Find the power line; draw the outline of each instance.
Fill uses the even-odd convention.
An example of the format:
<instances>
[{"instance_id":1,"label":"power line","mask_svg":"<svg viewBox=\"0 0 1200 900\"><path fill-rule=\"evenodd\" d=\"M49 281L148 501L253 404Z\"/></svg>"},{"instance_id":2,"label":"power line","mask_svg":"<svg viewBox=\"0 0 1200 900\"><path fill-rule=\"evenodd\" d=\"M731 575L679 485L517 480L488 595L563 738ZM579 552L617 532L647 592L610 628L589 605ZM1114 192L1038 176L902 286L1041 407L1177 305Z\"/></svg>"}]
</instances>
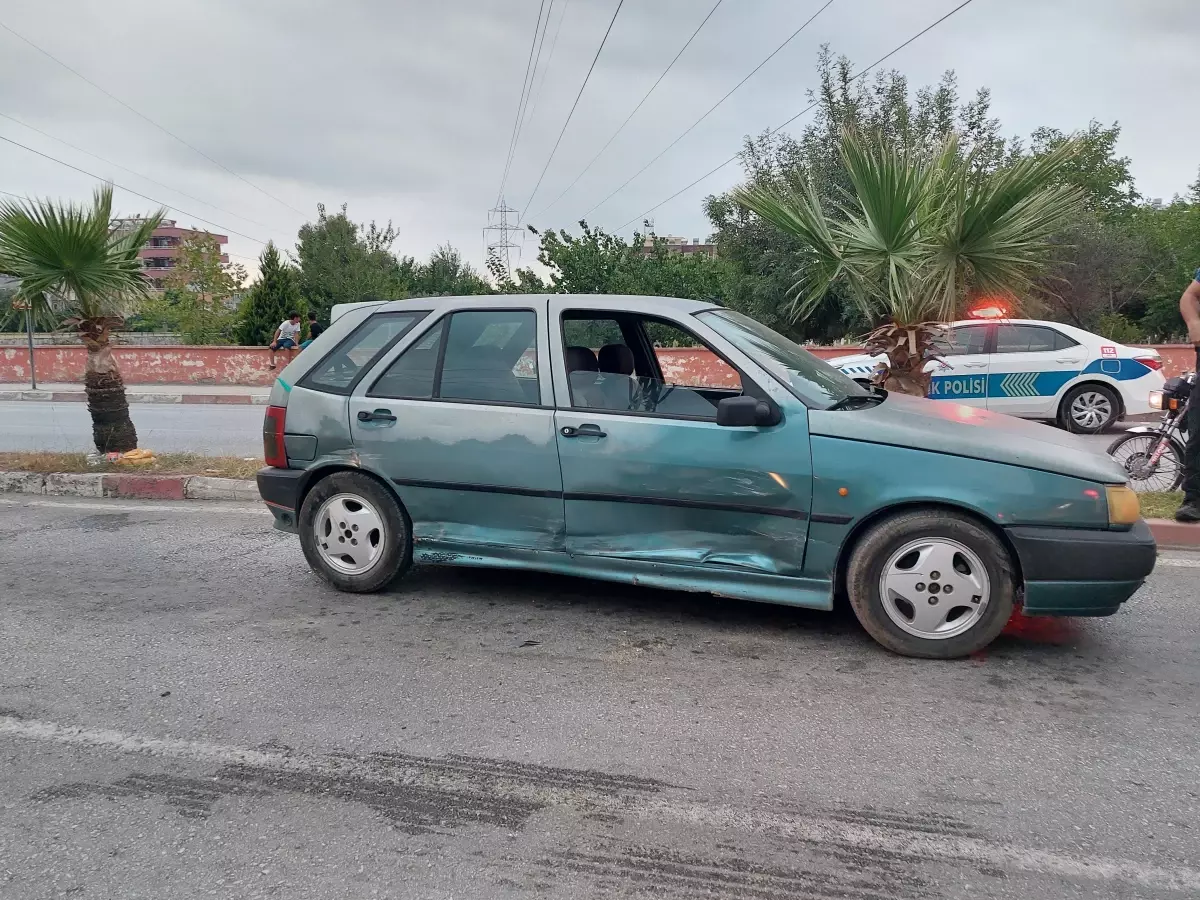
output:
<instances>
[{"instance_id":1,"label":"power line","mask_svg":"<svg viewBox=\"0 0 1200 900\"><path fill-rule=\"evenodd\" d=\"M87 171L6 137L0 134L0 140L26 150L34 154L100 181L109 181L113 186L146 200L172 210L181 215L213 226L256 243L264 245L268 242L234 230L220 224L173 206Z\"/></svg>"},{"instance_id":2,"label":"power line","mask_svg":"<svg viewBox=\"0 0 1200 900\"><path fill-rule=\"evenodd\" d=\"M676 145L710 115L803 31L823 12L835 1L827 0L824 4L807 20L770 54L698 119L632 176L598 203L591 207L581 218L586 219L593 212L606 203L643 173Z\"/></svg>"},{"instance_id":3,"label":"power line","mask_svg":"<svg viewBox=\"0 0 1200 900\"><path fill-rule=\"evenodd\" d=\"M531 83L531 74L535 50L538 44L538 37L542 22L545 0L541 0L534 32L520 95L509 146L506 155L506 160L497 197L497 206L501 205L503 193L511 167L518 133L520 129L523 112L527 99L527 90Z\"/></svg>"},{"instance_id":4,"label":"power line","mask_svg":"<svg viewBox=\"0 0 1200 900\"><path fill-rule=\"evenodd\" d=\"M570 0L564 0L562 10L551 45L546 66L542 70L537 86L532 95L532 102L527 105L527 114L526 121L530 121L536 113L536 109L541 96L546 77L552 62L562 27ZM549 19L549 12L547 12L547 22ZM535 76L536 74L536 62L535 64Z\"/></svg>"},{"instance_id":5,"label":"power line","mask_svg":"<svg viewBox=\"0 0 1200 900\"><path fill-rule=\"evenodd\" d=\"M890 58L938 26L974 1L964 0L960 4L919 32L850 78L850 82L858 80ZM619 231L638 221L643 219L667 203L694 187L739 158L743 151L739 151L732 156L662 201L620 226ZM767 138L774 135L817 106L819 102L814 102L784 122L767 132Z\"/></svg>"},{"instance_id":6,"label":"power line","mask_svg":"<svg viewBox=\"0 0 1200 900\"><path fill-rule=\"evenodd\" d=\"M619 0L616 8L590 66L560 133L535 185L533 192L525 205L526 210L531 205L568 127L601 53L623 6L624 0Z\"/></svg>"},{"instance_id":7,"label":"power line","mask_svg":"<svg viewBox=\"0 0 1200 900\"><path fill-rule=\"evenodd\" d=\"M75 75L131 112L210 162L276 202L307 218L306 214L265 190L197 148L118 97L85 76L1 21L0 27L7 31L63 68Z\"/></svg>"},{"instance_id":8,"label":"power line","mask_svg":"<svg viewBox=\"0 0 1200 900\"><path fill-rule=\"evenodd\" d=\"M0 118L7 119L21 126L78 152L91 157L101 162L119 169L165 189L234 217L258 226L270 229L272 226L245 217L188 194L178 189L155 180L141 173L88 151L54 135L26 123L8 114L0 113Z\"/></svg>"},{"instance_id":9,"label":"power line","mask_svg":"<svg viewBox=\"0 0 1200 900\"><path fill-rule=\"evenodd\" d=\"M655 82L599 151L568 186L549 204L532 218L538 218L558 203L579 181L583 177L629 123L653 93L724 1L717 1Z\"/></svg>"}]
</instances>

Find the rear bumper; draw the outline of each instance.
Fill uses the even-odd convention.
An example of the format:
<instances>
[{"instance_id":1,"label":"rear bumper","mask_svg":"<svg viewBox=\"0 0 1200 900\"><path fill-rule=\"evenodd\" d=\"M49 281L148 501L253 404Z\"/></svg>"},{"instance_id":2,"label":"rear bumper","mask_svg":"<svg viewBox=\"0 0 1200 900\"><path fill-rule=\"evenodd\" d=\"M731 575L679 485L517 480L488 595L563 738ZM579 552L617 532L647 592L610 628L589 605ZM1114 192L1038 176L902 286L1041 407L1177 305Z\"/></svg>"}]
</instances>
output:
<instances>
[{"instance_id":1,"label":"rear bumper","mask_svg":"<svg viewBox=\"0 0 1200 900\"><path fill-rule=\"evenodd\" d=\"M1130 531L1110 531L1031 527L1009 528L1008 534L1017 550L1025 580L1025 613L1035 615L1101 616L1113 614L1140 586L1155 567L1157 547L1148 525L1141 520Z\"/></svg>"},{"instance_id":2,"label":"rear bumper","mask_svg":"<svg viewBox=\"0 0 1200 900\"><path fill-rule=\"evenodd\" d=\"M306 471L301 469L287 469L272 467L264 467L258 471L256 479L260 495L275 518L275 527L290 532L296 531L301 492Z\"/></svg>"}]
</instances>

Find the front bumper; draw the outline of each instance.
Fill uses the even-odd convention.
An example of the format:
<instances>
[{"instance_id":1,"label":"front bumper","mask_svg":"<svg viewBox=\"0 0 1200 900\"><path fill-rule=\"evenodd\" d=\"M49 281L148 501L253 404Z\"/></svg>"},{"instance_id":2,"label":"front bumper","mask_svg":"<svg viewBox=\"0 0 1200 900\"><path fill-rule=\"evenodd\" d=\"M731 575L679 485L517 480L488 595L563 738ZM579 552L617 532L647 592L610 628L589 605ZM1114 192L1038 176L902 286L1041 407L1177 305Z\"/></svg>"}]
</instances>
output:
<instances>
[{"instance_id":1,"label":"front bumper","mask_svg":"<svg viewBox=\"0 0 1200 900\"><path fill-rule=\"evenodd\" d=\"M275 528L293 533L297 530L297 519L304 478L307 473L301 469L287 469L272 467L264 467L258 471L256 478L260 495L275 518Z\"/></svg>"},{"instance_id":2,"label":"front bumper","mask_svg":"<svg viewBox=\"0 0 1200 900\"><path fill-rule=\"evenodd\" d=\"M1140 520L1128 531L1112 531L1033 527L1013 527L1007 532L1018 553L1025 582L1024 612L1031 615L1098 616L1111 615L1138 589L1155 567L1157 547L1148 525Z\"/></svg>"}]
</instances>

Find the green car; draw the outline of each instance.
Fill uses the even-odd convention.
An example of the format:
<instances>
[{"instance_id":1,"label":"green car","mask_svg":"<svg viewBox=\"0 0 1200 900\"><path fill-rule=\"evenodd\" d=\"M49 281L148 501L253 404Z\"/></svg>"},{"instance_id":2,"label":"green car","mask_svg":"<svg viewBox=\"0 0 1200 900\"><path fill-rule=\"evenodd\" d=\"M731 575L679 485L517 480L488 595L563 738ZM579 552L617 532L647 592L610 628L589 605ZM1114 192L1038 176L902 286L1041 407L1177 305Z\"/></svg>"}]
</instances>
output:
<instances>
[{"instance_id":1,"label":"green car","mask_svg":"<svg viewBox=\"0 0 1200 900\"><path fill-rule=\"evenodd\" d=\"M863 626L880 644L902 655L955 658L983 648L1001 632L1018 604L1030 615L1105 616L1115 613L1153 570L1157 548L1120 467L1060 431L970 407L869 390L780 335L742 315L707 303L640 296L535 295L422 299L338 306L331 326L284 370L273 387L263 430L267 465L258 475L259 490L280 529L298 533L308 563L327 581L343 591L378 592L417 563L527 569L827 610L845 596Z\"/></svg>"}]
</instances>

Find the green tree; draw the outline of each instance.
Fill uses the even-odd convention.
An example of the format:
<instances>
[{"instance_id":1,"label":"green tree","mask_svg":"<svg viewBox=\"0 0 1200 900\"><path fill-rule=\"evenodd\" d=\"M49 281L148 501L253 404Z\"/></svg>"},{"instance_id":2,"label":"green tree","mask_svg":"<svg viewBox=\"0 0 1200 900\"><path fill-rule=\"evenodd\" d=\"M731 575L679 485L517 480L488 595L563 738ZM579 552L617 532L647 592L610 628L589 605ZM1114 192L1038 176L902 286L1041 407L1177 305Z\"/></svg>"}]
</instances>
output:
<instances>
[{"instance_id":1,"label":"green tree","mask_svg":"<svg viewBox=\"0 0 1200 900\"><path fill-rule=\"evenodd\" d=\"M492 287L469 264L464 261L460 252L448 243L437 247L426 264L418 264L411 257L401 260L400 269L409 287L409 294L414 297L437 296L461 296L493 293Z\"/></svg>"},{"instance_id":2,"label":"green tree","mask_svg":"<svg viewBox=\"0 0 1200 900\"><path fill-rule=\"evenodd\" d=\"M305 312L299 292L296 270L284 260L273 242L269 242L260 256L259 267L259 277L246 294L238 310L237 339L240 344L249 346L269 344L279 324L292 312Z\"/></svg>"},{"instance_id":3,"label":"green tree","mask_svg":"<svg viewBox=\"0 0 1200 900\"><path fill-rule=\"evenodd\" d=\"M544 283L532 273L525 274L527 283L555 293L594 294L622 294L668 296L722 302L726 292L727 269L722 261L700 254L671 253L664 239L652 234L645 236L636 232L630 242L580 221L580 234L576 236L564 230L531 231L540 235L539 262L549 270L549 281Z\"/></svg>"},{"instance_id":4,"label":"green tree","mask_svg":"<svg viewBox=\"0 0 1200 900\"><path fill-rule=\"evenodd\" d=\"M163 209L127 228L112 228L112 185L97 188L90 206L39 201L0 200L0 271L20 279L19 300L30 304L37 318L45 325L75 328L87 351L84 381L96 449L101 452L123 452L137 448L137 434L129 413L124 383L112 352L111 333L147 294L150 286L143 273L139 253L163 218Z\"/></svg>"},{"instance_id":5,"label":"green tree","mask_svg":"<svg viewBox=\"0 0 1200 900\"><path fill-rule=\"evenodd\" d=\"M791 295L791 312L801 319L825 299L833 285L842 285L864 319L876 326L865 342L870 351L887 353L891 363L881 382L891 389L924 397L930 381L922 369L934 355L942 323L952 319L968 299L981 294L1005 296L1012 302L1027 293L1048 262L1053 234L1075 215L1082 202L1082 190L1061 184L1062 169L1076 150L1070 142L1038 158L1026 158L994 170L976 159L974 151L964 155L952 134L935 154L889 147L877 134L866 138L849 129L842 136L841 152L852 190L834 215L811 179L803 178L783 190L753 185L734 190L734 199L769 223L795 237L809 255L808 265L797 271Z\"/></svg>"},{"instance_id":6,"label":"green tree","mask_svg":"<svg viewBox=\"0 0 1200 900\"><path fill-rule=\"evenodd\" d=\"M1092 120L1086 130L1069 136L1056 128L1043 127L1034 131L1031 138L1030 154L1035 158L1052 154L1069 142L1076 148L1070 159L1063 165L1060 176L1062 183L1079 187L1084 193L1084 205L1088 211L1102 217L1129 213L1140 199L1130 169L1131 160L1127 157L1117 157L1115 149L1121 130L1118 123L1106 127Z\"/></svg>"},{"instance_id":7,"label":"green tree","mask_svg":"<svg viewBox=\"0 0 1200 900\"><path fill-rule=\"evenodd\" d=\"M407 295L410 288L400 262L391 252L397 233L390 222L382 228L372 222L363 226L348 219L346 204L335 215L327 215L324 204L319 204L317 221L300 227L296 250L300 293L320 319L327 322L332 305L369 299L399 299Z\"/></svg>"}]
</instances>

